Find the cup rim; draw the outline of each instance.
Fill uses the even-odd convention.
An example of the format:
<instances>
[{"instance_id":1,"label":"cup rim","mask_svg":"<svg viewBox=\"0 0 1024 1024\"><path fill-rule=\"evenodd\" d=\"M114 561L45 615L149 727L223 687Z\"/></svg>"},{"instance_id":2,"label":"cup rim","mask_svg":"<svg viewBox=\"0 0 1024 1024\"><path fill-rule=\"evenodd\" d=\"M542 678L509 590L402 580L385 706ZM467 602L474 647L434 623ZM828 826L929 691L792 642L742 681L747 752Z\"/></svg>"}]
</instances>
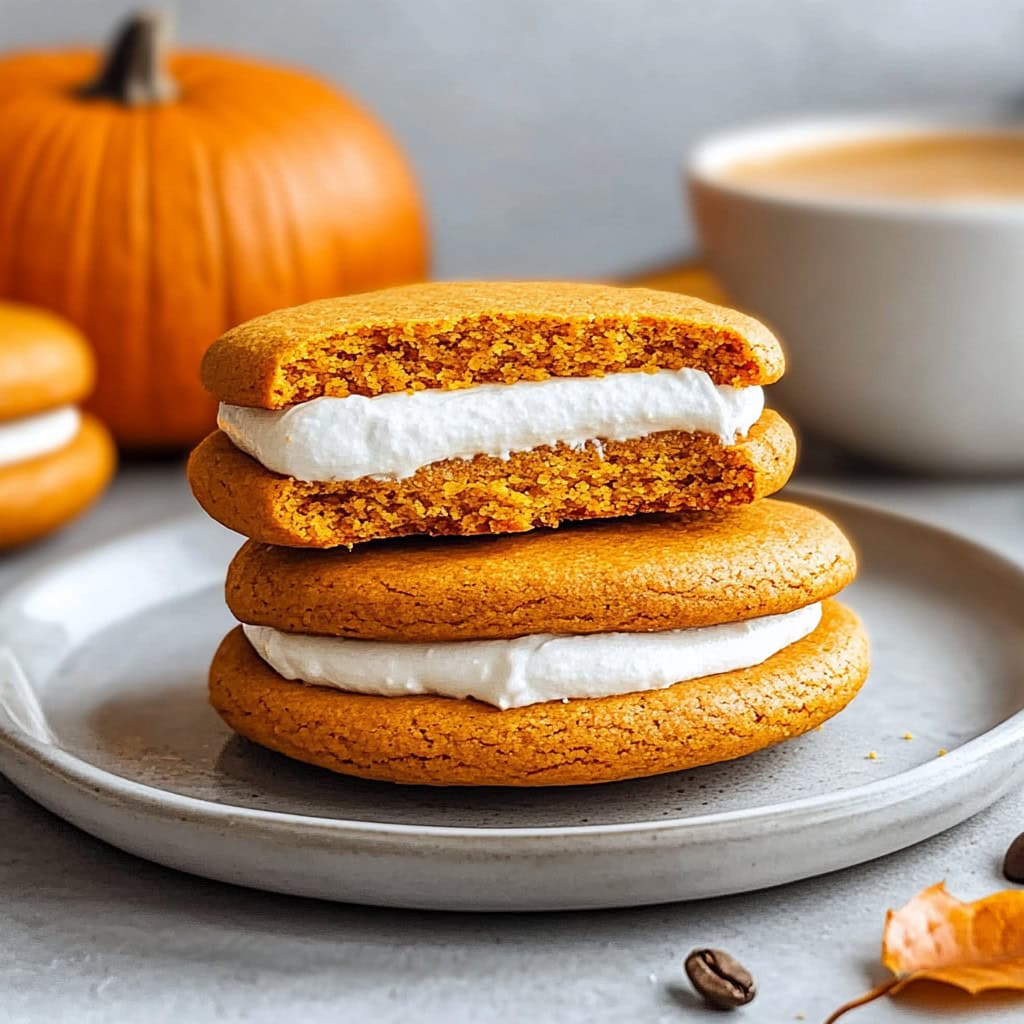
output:
<instances>
[{"instance_id":1,"label":"cup rim","mask_svg":"<svg viewBox=\"0 0 1024 1024\"><path fill-rule=\"evenodd\" d=\"M953 200L940 202L883 196L801 195L778 193L723 178L723 171L745 156L792 152L825 144L894 136L949 134L987 136L995 134L1024 138L1024 121L1005 112L959 108L951 111L914 111L800 116L750 124L714 133L699 140L690 151L685 164L685 176L690 184L712 189L729 196L774 207L944 221L1024 219L1024 195L1020 200L994 199Z\"/></svg>"}]
</instances>

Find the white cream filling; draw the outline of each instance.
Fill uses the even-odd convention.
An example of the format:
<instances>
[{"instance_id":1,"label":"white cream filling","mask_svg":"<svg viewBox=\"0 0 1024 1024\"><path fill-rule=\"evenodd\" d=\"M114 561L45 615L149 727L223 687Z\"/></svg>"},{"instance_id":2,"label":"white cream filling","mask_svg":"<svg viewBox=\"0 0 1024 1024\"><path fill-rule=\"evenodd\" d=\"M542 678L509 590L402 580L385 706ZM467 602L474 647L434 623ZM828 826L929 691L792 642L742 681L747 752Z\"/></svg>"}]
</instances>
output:
<instances>
[{"instance_id":1,"label":"white cream filling","mask_svg":"<svg viewBox=\"0 0 1024 1024\"><path fill-rule=\"evenodd\" d=\"M270 627L245 625L243 630L259 656L284 678L359 693L386 696L433 694L461 699L474 698L505 710L547 701L597 697L661 689L696 678L754 666L814 631L821 619L821 606L817 603L790 613L706 627L643 633L609 633L574 636L539 634L515 639L436 643L395 643L286 633Z\"/></svg>"},{"instance_id":2,"label":"white cream filling","mask_svg":"<svg viewBox=\"0 0 1024 1024\"><path fill-rule=\"evenodd\" d=\"M68 405L53 410L0 423L0 466L5 466L27 460L59 450L71 442L78 432L81 421L80 411L74 406Z\"/></svg>"},{"instance_id":3,"label":"white cream filling","mask_svg":"<svg viewBox=\"0 0 1024 1024\"><path fill-rule=\"evenodd\" d=\"M764 401L761 387L717 386L703 370L685 369L675 371L625 372L599 377L547 379L543 381L480 385L458 390L432 389L375 396L322 397L278 411L221 404L217 423L236 445L271 471L305 481L352 480L367 476L388 479L408 477L424 466L446 459L468 459L480 454L506 458L512 453L561 442L574 447L611 440L627 440L666 430L711 432L728 444L749 430L763 412Z\"/></svg>"}]
</instances>

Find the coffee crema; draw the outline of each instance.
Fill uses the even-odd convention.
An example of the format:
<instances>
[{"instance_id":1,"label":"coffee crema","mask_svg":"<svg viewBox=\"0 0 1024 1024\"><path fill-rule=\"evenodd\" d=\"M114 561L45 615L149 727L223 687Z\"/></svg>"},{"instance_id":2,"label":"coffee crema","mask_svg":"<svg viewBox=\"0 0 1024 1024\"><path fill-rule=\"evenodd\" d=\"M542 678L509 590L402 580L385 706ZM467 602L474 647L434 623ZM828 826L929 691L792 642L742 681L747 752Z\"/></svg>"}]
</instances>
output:
<instances>
[{"instance_id":1,"label":"coffee crema","mask_svg":"<svg viewBox=\"0 0 1024 1024\"><path fill-rule=\"evenodd\" d=\"M1024 200L1024 134L966 133L884 136L790 150L765 157L739 161L722 172L720 180L743 187L786 196L914 199L955 202Z\"/></svg>"}]
</instances>

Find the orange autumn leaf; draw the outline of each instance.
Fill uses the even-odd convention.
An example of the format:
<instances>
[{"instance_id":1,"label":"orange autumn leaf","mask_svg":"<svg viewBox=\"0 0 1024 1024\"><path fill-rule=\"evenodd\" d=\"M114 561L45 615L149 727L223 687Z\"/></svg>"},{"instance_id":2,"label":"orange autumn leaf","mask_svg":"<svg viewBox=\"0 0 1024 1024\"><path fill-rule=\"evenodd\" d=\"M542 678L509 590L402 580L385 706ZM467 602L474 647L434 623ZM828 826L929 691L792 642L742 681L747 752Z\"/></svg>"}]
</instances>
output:
<instances>
[{"instance_id":1,"label":"orange autumn leaf","mask_svg":"<svg viewBox=\"0 0 1024 1024\"><path fill-rule=\"evenodd\" d=\"M972 994L992 989L1024 990L1024 890L1001 891L972 903L965 903L948 894L943 882L924 890L898 911L888 911L883 942L883 964L900 978L897 989L912 981L924 978L956 986Z\"/></svg>"},{"instance_id":2,"label":"orange autumn leaf","mask_svg":"<svg viewBox=\"0 0 1024 1024\"><path fill-rule=\"evenodd\" d=\"M920 980L929 980L955 986L972 994L995 989L1024 991L1024 890L1005 890L971 903L962 902L947 892L943 882L923 890L902 908L888 911L883 939L882 962L895 975L892 979L864 996L840 1008L824 1024L831 1024L848 1011L887 994L894 994L910 983Z\"/></svg>"}]
</instances>

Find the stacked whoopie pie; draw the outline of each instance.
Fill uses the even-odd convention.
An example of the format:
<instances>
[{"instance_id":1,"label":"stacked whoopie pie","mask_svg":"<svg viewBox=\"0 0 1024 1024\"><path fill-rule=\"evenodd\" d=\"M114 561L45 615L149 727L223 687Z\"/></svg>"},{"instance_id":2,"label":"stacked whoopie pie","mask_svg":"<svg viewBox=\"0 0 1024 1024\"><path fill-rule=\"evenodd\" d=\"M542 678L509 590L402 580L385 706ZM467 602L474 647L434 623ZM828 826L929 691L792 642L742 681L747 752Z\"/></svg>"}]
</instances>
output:
<instances>
[{"instance_id":1,"label":"stacked whoopie pie","mask_svg":"<svg viewBox=\"0 0 1024 1024\"><path fill-rule=\"evenodd\" d=\"M46 535L79 515L101 494L114 472L116 458L113 442L105 426L76 406L92 389L95 373L93 356L83 336L71 324L44 310L5 302L0 340L0 549L16 546Z\"/></svg>"},{"instance_id":2,"label":"stacked whoopie pie","mask_svg":"<svg viewBox=\"0 0 1024 1024\"><path fill-rule=\"evenodd\" d=\"M211 347L202 366L205 385L220 400L219 429L193 452L188 472L196 498L214 518L249 537L228 570L226 600L242 625L224 638L210 669L210 700L233 730L274 750L342 773L408 784L533 786L592 783L657 774L738 757L816 727L851 701L868 673L867 643L856 616L831 598L855 576L855 556L840 530L817 511L765 498L787 482L796 455L792 430L763 404L762 387L780 378L785 363L777 341L763 325L742 314L677 294L579 284L535 283L454 283L419 285L307 304L258 318L231 330Z\"/></svg>"}]
</instances>

